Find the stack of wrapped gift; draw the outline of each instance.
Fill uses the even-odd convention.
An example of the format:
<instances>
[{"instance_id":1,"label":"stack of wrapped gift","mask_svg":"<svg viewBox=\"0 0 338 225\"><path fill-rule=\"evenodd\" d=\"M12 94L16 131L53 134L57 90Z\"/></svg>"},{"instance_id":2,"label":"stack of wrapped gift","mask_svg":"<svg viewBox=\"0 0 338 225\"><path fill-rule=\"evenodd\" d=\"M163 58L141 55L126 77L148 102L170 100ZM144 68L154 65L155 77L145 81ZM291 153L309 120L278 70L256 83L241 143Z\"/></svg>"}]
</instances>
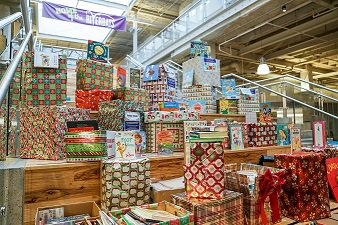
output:
<instances>
[{"instance_id":1,"label":"stack of wrapped gift","mask_svg":"<svg viewBox=\"0 0 338 225\"><path fill-rule=\"evenodd\" d=\"M200 110L201 112L206 113L215 113L217 112L217 108L216 95L215 88L211 86L192 86L190 87L184 87L182 90L183 94L183 98L189 106L190 110L194 110L194 105L199 104L201 104L203 109Z\"/></svg>"},{"instance_id":2,"label":"stack of wrapped gift","mask_svg":"<svg viewBox=\"0 0 338 225\"><path fill-rule=\"evenodd\" d=\"M281 206L283 215L294 220L301 222L317 220L328 217L330 217L330 210L327 171L326 164L326 157L320 153L311 153L299 152L301 153L275 155L275 165L276 167L285 169L285 184L283 184L283 192L281 196Z\"/></svg>"},{"instance_id":3,"label":"stack of wrapped gift","mask_svg":"<svg viewBox=\"0 0 338 225\"><path fill-rule=\"evenodd\" d=\"M334 158L338 156L338 148L333 146L325 146L324 148L312 147L303 147L302 146L301 151L305 152L322 153L327 158Z\"/></svg>"},{"instance_id":4,"label":"stack of wrapped gift","mask_svg":"<svg viewBox=\"0 0 338 225\"><path fill-rule=\"evenodd\" d=\"M103 161L102 164L102 197L101 202L103 210L107 211L114 210L131 206L138 206L149 203L150 195L150 161L146 158L141 159L132 159L128 160L124 159L118 159Z\"/></svg>"},{"instance_id":5,"label":"stack of wrapped gift","mask_svg":"<svg viewBox=\"0 0 338 225\"><path fill-rule=\"evenodd\" d=\"M164 66L165 65L160 65L159 67L159 71L155 71L158 73L158 79L145 81L145 79L143 79L142 85L141 87L147 91L149 95L150 101L150 106L151 104L150 110L157 108L157 104L163 102L173 102L176 96L177 81L177 77L178 76L174 75L169 76L169 69ZM158 67L153 67L156 68Z\"/></svg>"},{"instance_id":6,"label":"stack of wrapped gift","mask_svg":"<svg viewBox=\"0 0 338 225\"><path fill-rule=\"evenodd\" d=\"M224 150L222 142L195 142L190 144L190 150L186 152L185 176L186 191L185 194L172 195L175 203L194 213L195 222L197 225L210 224L240 225L244 224L243 211L243 195L239 193L225 190L224 183Z\"/></svg>"},{"instance_id":7,"label":"stack of wrapped gift","mask_svg":"<svg viewBox=\"0 0 338 225\"><path fill-rule=\"evenodd\" d=\"M21 77L22 63L21 61L18 65L14 74L13 80L12 80L10 85L9 92L10 96L9 97L9 101L10 107L19 106L21 87ZM7 69L7 65L1 64L0 65L0 81ZM6 104L6 100L4 100L3 104Z\"/></svg>"},{"instance_id":8,"label":"stack of wrapped gift","mask_svg":"<svg viewBox=\"0 0 338 225\"><path fill-rule=\"evenodd\" d=\"M77 89L75 94L76 98L76 105L78 108L82 108L94 110L98 110L98 104L101 102L111 101L112 97L113 79L113 68L112 64L100 62L88 59L81 59L77 61L76 78L76 87Z\"/></svg>"},{"instance_id":9,"label":"stack of wrapped gift","mask_svg":"<svg viewBox=\"0 0 338 225\"><path fill-rule=\"evenodd\" d=\"M124 126L124 122L125 114L126 111L134 112L138 112L140 113L141 121L141 130L143 130L143 123L142 125L143 118L144 104L141 102L127 101L117 100L113 100L115 101L107 102L103 102L99 104L98 118L98 122L101 129L103 130L118 131L122 131Z\"/></svg>"},{"instance_id":10,"label":"stack of wrapped gift","mask_svg":"<svg viewBox=\"0 0 338 225\"><path fill-rule=\"evenodd\" d=\"M276 128L277 124L275 122L272 122L268 123L258 123L248 124L248 131L249 143L248 141L249 147L258 147L269 146L273 146L277 144L277 133Z\"/></svg>"},{"instance_id":11,"label":"stack of wrapped gift","mask_svg":"<svg viewBox=\"0 0 338 225\"><path fill-rule=\"evenodd\" d=\"M217 113L222 114L238 114L238 100L220 99L218 100L217 101Z\"/></svg>"},{"instance_id":12,"label":"stack of wrapped gift","mask_svg":"<svg viewBox=\"0 0 338 225\"><path fill-rule=\"evenodd\" d=\"M243 94L243 93L240 94L240 98L238 101L238 113L241 114L245 115L248 112L258 112L260 111L259 98L259 92L255 89L250 89L252 95Z\"/></svg>"},{"instance_id":13,"label":"stack of wrapped gift","mask_svg":"<svg viewBox=\"0 0 338 225\"><path fill-rule=\"evenodd\" d=\"M172 151L184 151L184 121L197 121L200 115L196 112L188 111L174 111L170 112L160 111L156 111L154 112L145 112L144 116L146 135L147 133L147 152L159 152L162 144L159 139L160 139L161 134L168 136L169 134L173 136L172 145ZM168 132L168 134L165 133Z\"/></svg>"},{"instance_id":14,"label":"stack of wrapped gift","mask_svg":"<svg viewBox=\"0 0 338 225\"><path fill-rule=\"evenodd\" d=\"M47 107L22 108L20 112L20 158L49 159L56 160L64 158L65 148L65 142L64 140L67 129L66 121L90 120L90 114L89 110L57 106L52 106Z\"/></svg>"},{"instance_id":15,"label":"stack of wrapped gift","mask_svg":"<svg viewBox=\"0 0 338 225\"><path fill-rule=\"evenodd\" d=\"M106 131L87 131L85 132L67 132L65 136L65 140L66 144L65 146L66 156L67 161L99 161L107 155L106 148Z\"/></svg>"},{"instance_id":16,"label":"stack of wrapped gift","mask_svg":"<svg viewBox=\"0 0 338 225\"><path fill-rule=\"evenodd\" d=\"M65 56L60 56L59 61L59 66L57 69L51 68L40 68L34 67L34 52L25 52L22 57L22 91L21 96L23 104L30 106L55 105L64 105L66 101L67 93L66 95L67 85L67 68L66 70L67 62Z\"/></svg>"},{"instance_id":17,"label":"stack of wrapped gift","mask_svg":"<svg viewBox=\"0 0 338 225\"><path fill-rule=\"evenodd\" d=\"M266 224L274 224L281 221L281 210L279 206L279 199L281 192L281 186L284 181L284 171L279 169L244 163L240 165L232 164L225 165L225 187L226 189L242 193L244 197L244 215L245 219L243 224L247 225Z\"/></svg>"},{"instance_id":18,"label":"stack of wrapped gift","mask_svg":"<svg viewBox=\"0 0 338 225\"><path fill-rule=\"evenodd\" d=\"M115 100L117 99L125 101L131 101L144 103L145 107L144 111L148 111L149 109L149 101L150 101L148 92L144 89L138 88L119 88L114 90L113 91L113 99Z\"/></svg>"}]
</instances>

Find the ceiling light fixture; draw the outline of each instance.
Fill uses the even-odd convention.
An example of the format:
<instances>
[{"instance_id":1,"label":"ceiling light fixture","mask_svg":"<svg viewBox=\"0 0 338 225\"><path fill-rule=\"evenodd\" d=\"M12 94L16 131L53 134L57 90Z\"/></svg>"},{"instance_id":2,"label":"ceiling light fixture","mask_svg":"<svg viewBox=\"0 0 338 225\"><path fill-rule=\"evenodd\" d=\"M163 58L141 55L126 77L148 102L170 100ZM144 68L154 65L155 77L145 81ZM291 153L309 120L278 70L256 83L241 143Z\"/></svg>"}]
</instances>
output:
<instances>
[{"instance_id":1,"label":"ceiling light fixture","mask_svg":"<svg viewBox=\"0 0 338 225\"><path fill-rule=\"evenodd\" d=\"M287 8L285 4L283 7L282 5L282 12L284 12L284 14L287 10Z\"/></svg>"},{"instance_id":2,"label":"ceiling light fixture","mask_svg":"<svg viewBox=\"0 0 338 225\"><path fill-rule=\"evenodd\" d=\"M257 69L257 70L256 74L259 75L265 75L270 73L270 70L268 65L266 64L265 59L266 58L262 57L260 59L260 63Z\"/></svg>"}]
</instances>

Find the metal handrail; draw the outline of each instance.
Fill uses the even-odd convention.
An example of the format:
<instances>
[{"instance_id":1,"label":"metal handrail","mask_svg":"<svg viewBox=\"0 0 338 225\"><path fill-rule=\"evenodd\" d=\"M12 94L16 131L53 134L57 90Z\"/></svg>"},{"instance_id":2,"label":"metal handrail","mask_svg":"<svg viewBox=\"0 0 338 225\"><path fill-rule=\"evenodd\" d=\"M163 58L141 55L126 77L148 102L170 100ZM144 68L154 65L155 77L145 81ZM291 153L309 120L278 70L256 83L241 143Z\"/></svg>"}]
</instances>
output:
<instances>
[{"instance_id":1,"label":"metal handrail","mask_svg":"<svg viewBox=\"0 0 338 225\"><path fill-rule=\"evenodd\" d=\"M9 66L0 82L0 106L6 96L8 89L13 78L17 67L19 63L27 45L30 39L32 34L32 30L30 30L27 34L25 38L21 44L18 51L15 55L12 61Z\"/></svg>"},{"instance_id":2,"label":"metal handrail","mask_svg":"<svg viewBox=\"0 0 338 225\"><path fill-rule=\"evenodd\" d=\"M131 62L139 67L145 67L142 63L138 62L138 61L128 54L126 56L127 60L131 61Z\"/></svg>"},{"instance_id":3,"label":"metal handrail","mask_svg":"<svg viewBox=\"0 0 338 225\"><path fill-rule=\"evenodd\" d=\"M173 64L181 69L183 69L183 66L177 63L172 60L168 60L164 63L169 63Z\"/></svg>"},{"instance_id":4,"label":"metal handrail","mask_svg":"<svg viewBox=\"0 0 338 225\"><path fill-rule=\"evenodd\" d=\"M300 86L288 81L282 80L284 81L281 81L273 83L272 83L261 85L266 87L268 86L272 86L282 84L288 84L298 88L301 89L305 90L314 94L316 94L320 96L324 97L333 101L338 102L338 99L331 97L316 91L314 91L310 89L308 89L304 87ZM250 89L256 89L259 87L250 87Z\"/></svg>"},{"instance_id":5,"label":"metal handrail","mask_svg":"<svg viewBox=\"0 0 338 225\"><path fill-rule=\"evenodd\" d=\"M258 81L255 83L260 83L268 81L280 79L285 78L289 78L297 80L301 82L307 83L316 87L324 89L328 91L333 92L337 94L338 94L338 91L327 87L313 82L308 81L304 79L299 78L288 74L286 74L281 76L279 75L275 75L279 77L277 77L269 78ZM245 86L250 84L251 83L247 83L237 86L240 87Z\"/></svg>"},{"instance_id":6,"label":"metal handrail","mask_svg":"<svg viewBox=\"0 0 338 225\"><path fill-rule=\"evenodd\" d=\"M251 81L238 75L231 73L232 74L223 75L222 78L233 77L244 81L251 84L258 86L258 87L273 93L282 97L290 100L300 104L306 107L321 113L336 119L338 119L338 116L333 115L329 113L307 104L303 102L280 93L276 91L266 87L256 82Z\"/></svg>"},{"instance_id":7,"label":"metal handrail","mask_svg":"<svg viewBox=\"0 0 338 225\"><path fill-rule=\"evenodd\" d=\"M0 28L2 28L10 24L18 19L22 16L22 13L20 12L16 12L18 13L15 13L2 19L1 21L0 19Z\"/></svg>"}]
</instances>

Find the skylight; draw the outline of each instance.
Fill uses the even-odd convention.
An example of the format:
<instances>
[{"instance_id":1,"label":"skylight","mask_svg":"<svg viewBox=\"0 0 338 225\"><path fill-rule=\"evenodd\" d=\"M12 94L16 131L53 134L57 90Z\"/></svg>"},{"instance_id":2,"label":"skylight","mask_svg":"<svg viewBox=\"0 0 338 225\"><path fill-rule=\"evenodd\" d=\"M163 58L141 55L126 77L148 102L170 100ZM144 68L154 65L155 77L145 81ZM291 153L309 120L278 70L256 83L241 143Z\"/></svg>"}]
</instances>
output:
<instances>
[{"instance_id":1,"label":"skylight","mask_svg":"<svg viewBox=\"0 0 338 225\"><path fill-rule=\"evenodd\" d=\"M97 41L102 42L109 33L110 29L109 28L99 27L64 21L48 18L42 16L42 3L38 3L38 19L37 23L38 29L38 36L42 38L55 39L59 40L76 42L85 43L89 40L93 40ZM121 16L124 11L123 7L114 8L112 4L112 6L107 6L107 4L115 3L124 5L129 4L130 0L106 0L102 1L88 0L48 0L48 2L59 4L76 8L98 12L106 13L112 15ZM99 4L105 1L105 5Z\"/></svg>"}]
</instances>

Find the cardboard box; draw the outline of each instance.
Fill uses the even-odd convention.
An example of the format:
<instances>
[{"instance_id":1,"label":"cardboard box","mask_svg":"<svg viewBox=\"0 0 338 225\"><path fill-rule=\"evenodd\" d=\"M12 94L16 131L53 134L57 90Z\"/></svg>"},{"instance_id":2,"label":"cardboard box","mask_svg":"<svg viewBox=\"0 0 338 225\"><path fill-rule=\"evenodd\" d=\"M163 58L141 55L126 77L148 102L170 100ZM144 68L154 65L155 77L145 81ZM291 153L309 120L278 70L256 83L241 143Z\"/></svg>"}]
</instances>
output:
<instances>
[{"instance_id":1,"label":"cardboard box","mask_svg":"<svg viewBox=\"0 0 338 225\"><path fill-rule=\"evenodd\" d=\"M165 201L171 202L172 198L171 195L181 193L185 191L184 182L184 180L182 176L181 178L179 178L168 180L156 182L151 184L151 198L154 203L158 202Z\"/></svg>"},{"instance_id":2,"label":"cardboard box","mask_svg":"<svg viewBox=\"0 0 338 225\"><path fill-rule=\"evenodd\" d=\"M64 215L65 217L79 215L84 214L88 214L92 217L100 216L99 215L99 213L100 209L95 202L81 202L83 203L78 203L61 205L46 207L41 207L37 208L37 210L35 218L35 225L40 225L39 220L40 222L39 216L39 212L43 210L53 209L58 208L64 208Z\"/></svg>"}]
</instances>

